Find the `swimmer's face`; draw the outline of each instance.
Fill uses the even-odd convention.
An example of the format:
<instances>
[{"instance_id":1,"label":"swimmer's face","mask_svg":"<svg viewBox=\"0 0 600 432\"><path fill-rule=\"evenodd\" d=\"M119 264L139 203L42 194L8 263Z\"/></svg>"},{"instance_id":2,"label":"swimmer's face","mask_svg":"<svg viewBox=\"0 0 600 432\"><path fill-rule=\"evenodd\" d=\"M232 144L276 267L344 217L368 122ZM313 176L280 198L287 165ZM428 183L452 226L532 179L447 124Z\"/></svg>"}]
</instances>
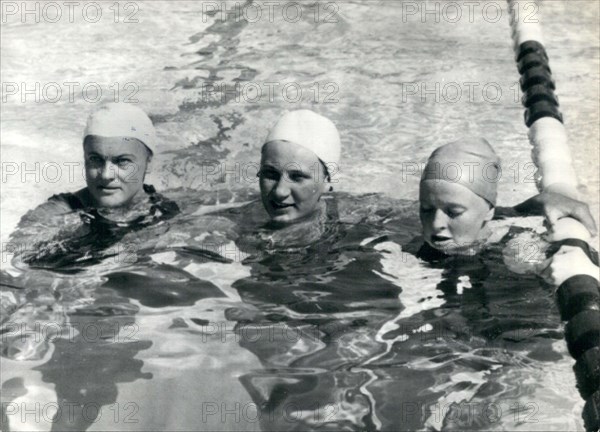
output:
<instances>
[{"instance_id":1,"label":"swimmer's face","mask_svg":"<svg viewBox=\"0 0 600 432\"><path fill-rule=\"evenodd\" d=\"M297 145L286 141L273 141L268 143L263 147L259 177L262 202L268 214L274 222L288 223L306 217L316 210L321 196L325 190L326 182L325 168L313 152Z\"/></svg>"},{"instance_id":2,"label":"swimmer's face","mask_svg":"<svg viewBox=\"0 0 600 432\"><path fill-rule=\"evenodd\" d=\"M96 206L111 208L125 206L131 203L134 197L143 192L143 181L151 159L151 155L148 149L138 139L121 137L103 137L92 135L85 138L84 146L84 154L87 186Z\"/></svg>"},{"instance_id":3,"label":"swimmer's face","mask_svg":"<svg viewBox=\"0 0 600 432\"><path fill-rule=\"evenodd\" d=\"M427 180L420 183L420 216L425 241L433 247L447 254L459 254L470 246L481 240L484 233L482 229L488 221L492 219L495 209L485 200L467 188L457 183L439 180Z\"/></svg>"}]
</instances>

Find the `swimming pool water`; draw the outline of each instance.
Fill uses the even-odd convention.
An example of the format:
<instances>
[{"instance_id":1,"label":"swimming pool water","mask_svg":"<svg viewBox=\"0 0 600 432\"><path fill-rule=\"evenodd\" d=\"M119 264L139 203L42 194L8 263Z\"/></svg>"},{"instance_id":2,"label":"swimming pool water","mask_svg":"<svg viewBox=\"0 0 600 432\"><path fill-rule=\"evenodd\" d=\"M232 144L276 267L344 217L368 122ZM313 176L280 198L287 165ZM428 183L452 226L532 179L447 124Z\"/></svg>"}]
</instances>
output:
<instances>
[{"instance_id":1,"label":"swimming pool water","mask_svg":"<svg viewBox=\"0 0 600 432\"><path fill-rule=\"evenodd\" d=\"M550 290L532 275L511 274L502 263L502 247L492 248L478 260L426 266L415 257L413 240L419 229L414 211L418 177L412 171L436 146L466 133L484 136L494 145L506 168L499 186L499 204L514 204L535 192L521 107L513 92L517 74L512 58L507 17L494 23L482 19L456 24L403 17L402 2L338 2L337 23L313 22L314 5L302 4L305 18L294 24L281 19L252 23L207 16L196 2L140 2L138 24L114 23L109 15L93 26L85 21L30 24L11 22L2 26L2 72L4 82L98 82L107 93L113 83L138 85L140 105L152 114L162 145L151 176L156 187L184 203L184 214L169 225L127 239L133 250L130 260L107 259L76 274L53 270L31 270L18 277L25 289L9 291L21 307L11 315L2 340L2 402L21 409L41 404L40 419L8 413L10 430L208 430L407 429L582 430L580 401ZM266 130L283 109L314 108L331 117L341 130L344 150L336 187L340 220L323 222L320 241L281 249L278 237L252 230L264 216L256 206L250 211L223 210L218 217L197 213L198 205L248 201L256 197L257 182L252 174ZM583 195L598 213L598 5L594 2L541 2L540 14ZM64 169L56 182L14 175L2 180L2 239L5 243L21 214L52 194L83 186L83 177L69 178L65 163L80 163L80 133L92 105L76 94L74 101L62 100L54 104L9 98L2 106L2 162L55 162ZM273 101L213 100L202 93L206 82L232 86L236 83L297 83L303 90L302 102L289 103L277 92ZM405 93L410 83L424 89L455 82L465 92L465 82L500 86L502 98L489 103L480 92L452 103ZM15 324L33 330L26 338L11 337ZM215 262L205 251L215 249L230 260ZM293 234L310 239L314 226ZM337 88L336 103L323 103ZM62 407L62 415L52 416L54 406ZM200 243L206 250L188 249Z\"/></svg>"}]
</instances>

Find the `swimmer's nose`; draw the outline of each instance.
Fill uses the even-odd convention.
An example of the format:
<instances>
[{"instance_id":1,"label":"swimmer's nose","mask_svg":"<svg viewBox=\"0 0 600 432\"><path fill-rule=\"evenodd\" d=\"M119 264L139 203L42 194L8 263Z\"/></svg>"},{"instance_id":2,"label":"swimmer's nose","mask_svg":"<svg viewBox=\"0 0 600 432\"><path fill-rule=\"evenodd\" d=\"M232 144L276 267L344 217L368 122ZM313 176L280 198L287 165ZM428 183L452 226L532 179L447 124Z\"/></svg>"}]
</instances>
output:
<instances>
[{"instance_id":1,"label":"swimmer's nose","mask_svg":"<svg viewBox=\"0 0 600 432\"><path fill-rule=\"evenodd\" d=\"M101 176L102 180L108 180L108 181L112 180L116 178L116 171L117 167L113 164L109 162L106 162L103 166L101 170Z\"/></svg>"},{"instance_id":2,"label":"swimmer's nose","mask_svg":"<svg viewBox=\"0 0 600 432\"><path fill-rule=\"evenodd\" d=\"M273 190L273 196L279 200L280 201L284 199L290 194L290 190L286 182L282 177L277 183Z\"/></svg>"},{"instance_id":3,"label":"swimmer's nose","mask_svg":"<svg viewBox=\"0 0 600 432\"><path fill-rule=\"evenodd\" d=\"M447 227L447 223L448 217L442 210L436 210L434 216L432 223L433 230L436 234L437 233L444 231Z\"/></svg>"}]
</instances>

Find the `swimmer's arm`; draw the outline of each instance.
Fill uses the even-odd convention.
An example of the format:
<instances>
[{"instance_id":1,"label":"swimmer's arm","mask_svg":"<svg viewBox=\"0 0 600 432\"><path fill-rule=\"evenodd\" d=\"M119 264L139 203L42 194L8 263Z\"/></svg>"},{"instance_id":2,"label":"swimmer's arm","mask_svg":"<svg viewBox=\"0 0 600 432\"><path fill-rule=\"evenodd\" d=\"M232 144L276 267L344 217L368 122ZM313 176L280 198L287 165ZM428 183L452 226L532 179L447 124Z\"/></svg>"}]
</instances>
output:
<instances>
[{"instance_id":1,"label":"swimmer's arm","mask_svg":"<svg viewBox=\"0 0 600 432\"><path fill-rule=\"evenodd\" d=\"M504 217L529 216L545 216L552 226L560 219L569 217L577 220L583 224L594 237L597 233L596 224L588 206L586 203L573 199L559 193L551 192L543 192L511 208L496 208L496 216L501 218Z\"/></svg>"}]
</instances>

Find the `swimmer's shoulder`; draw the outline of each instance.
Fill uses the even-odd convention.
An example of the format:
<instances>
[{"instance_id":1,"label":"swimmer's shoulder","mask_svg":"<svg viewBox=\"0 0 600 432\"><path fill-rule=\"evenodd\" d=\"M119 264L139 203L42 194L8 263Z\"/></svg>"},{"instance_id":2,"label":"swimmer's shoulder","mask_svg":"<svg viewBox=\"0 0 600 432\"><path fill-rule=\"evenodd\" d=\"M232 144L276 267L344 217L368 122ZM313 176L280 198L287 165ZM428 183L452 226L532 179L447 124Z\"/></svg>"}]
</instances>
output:
<instances>
[{"instance_id":1,"label":"swimmer's shoulder","mask_svg":"<svg viewBox=\"0 0 600 432\"><path fill-rule=\"evenodd\" d=\"M15 229L10 236L10 241L18 244L32 246L51 239L66 227L76 227L81 220L76 209L87 199L86 193L83 189L74 193L63 193L54 195L44 202L36 207L28 211L22 216Z\"/></svg>"},{"instance_id":2,"label":"swimmer's shoulder","mask_svg":"<svg viewBox=\"0 0 600 432\"><path fill-rule=\"evenodd\" d=\"M66 215L86 206L89 202L89 191L85 188L73 193L62 193L53 195L46 201L34 208L28 211L21 219L19 223L19 227L32 223L40 221L50 221L53 217Z\"/></svg>"},{"instance_id":3,"label":"swimmer's shoulder","mask_svg":"<svg viewBox=\"0 0 600 432\"><path fill-rule=\"evenodd\" d=\"M57 194L53 195L44 203L47 207L49 209L53 207L58 211L66 212L79 210L88 207L90 207L92 202L91 195L86 187L72 193L70 192Z\"/></svg>"}]
</instances>

